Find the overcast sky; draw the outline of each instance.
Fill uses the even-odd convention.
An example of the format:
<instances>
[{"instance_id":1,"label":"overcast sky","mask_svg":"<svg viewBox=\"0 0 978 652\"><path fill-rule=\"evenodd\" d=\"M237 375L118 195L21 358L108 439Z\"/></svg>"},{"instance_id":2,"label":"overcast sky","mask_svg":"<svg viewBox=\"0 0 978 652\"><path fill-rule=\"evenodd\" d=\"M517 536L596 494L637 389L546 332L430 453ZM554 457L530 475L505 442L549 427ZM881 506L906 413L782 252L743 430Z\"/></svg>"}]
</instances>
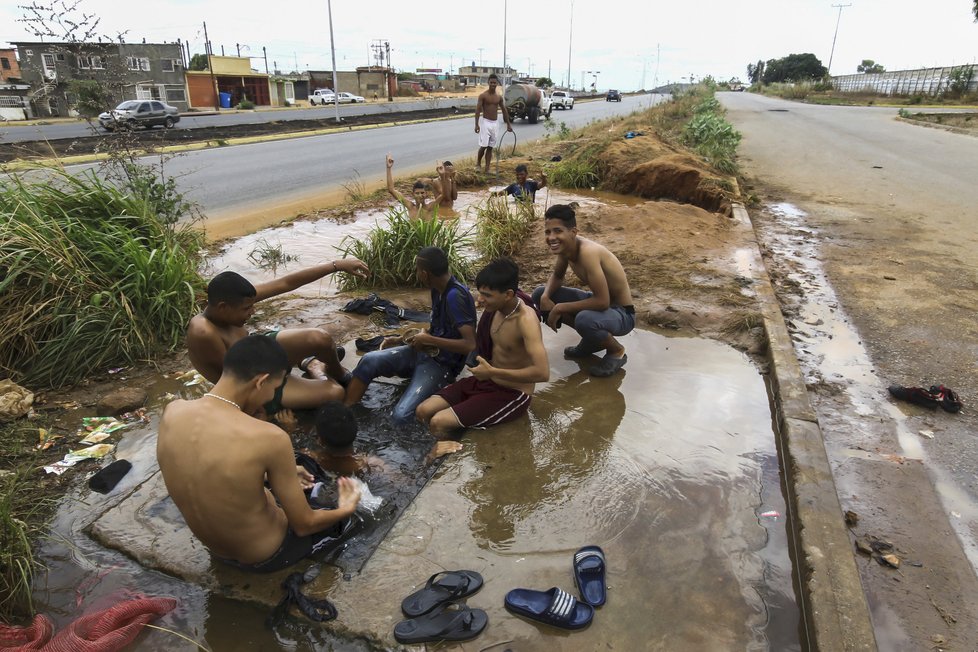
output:
<instances>
[{"instance_id":1,"label":"overcast sky","mask_svg":"<svg viewBox=\"0 0 978 652\"><path fill-rule=\"evenodd\" d=\"M927 3L901 0L692 0L663 3L633 0L543 0L508 3L508 21L504 21L504 3L417 0L413 2L332 0L337 66L341 71L370 63L370 44L378 39L388 40L395 69L412 71L421 67L456 71L460 65L502 65L505 30L507 62L523 74L548 75L560 84L567 79L569 53L570 79L575 87L591 83L597 70L597 88L637 89L689 77L744 78L747 63L811 51L828 66L839 10L831 5L852 4L842 10L831 73L852 74L863 59L873 59L889 70L974 63L978 57L978 27L971 12L974 0L931 0ZM204 20L216 53L236 54L238 43L257 69L263 71L262 46L267 48L270 69L276 61L282 71L331 68L327 0L283 0L275 3L250 0L151 0L134 4L108 0L80 0L79 9L101 16L100 33L112 35L125 30L127 41L189 41L192 53L204 51ZM19 19L23 2L14 0L0 6L1 40L33 39Z\"/></svg>"}]
</instances>

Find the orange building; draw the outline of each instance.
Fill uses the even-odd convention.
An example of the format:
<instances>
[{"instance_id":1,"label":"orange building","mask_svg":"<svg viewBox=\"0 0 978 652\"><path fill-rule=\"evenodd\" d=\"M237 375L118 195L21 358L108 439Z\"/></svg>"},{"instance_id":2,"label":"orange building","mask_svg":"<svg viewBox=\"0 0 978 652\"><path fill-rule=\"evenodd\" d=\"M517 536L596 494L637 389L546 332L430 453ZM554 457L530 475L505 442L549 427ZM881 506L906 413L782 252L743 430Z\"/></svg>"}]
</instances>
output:
<instances>
[{"instance_id":1,"label":"orange building","mask_svg":"<svg viewBox=\"0 0 978 652\"><path fill-rule=\"evenodd\" d=\"M0 81L7 82L11 80L21 81L21 71L16 56L16 49L0 49Z\"/></svg>"}]
</instances>

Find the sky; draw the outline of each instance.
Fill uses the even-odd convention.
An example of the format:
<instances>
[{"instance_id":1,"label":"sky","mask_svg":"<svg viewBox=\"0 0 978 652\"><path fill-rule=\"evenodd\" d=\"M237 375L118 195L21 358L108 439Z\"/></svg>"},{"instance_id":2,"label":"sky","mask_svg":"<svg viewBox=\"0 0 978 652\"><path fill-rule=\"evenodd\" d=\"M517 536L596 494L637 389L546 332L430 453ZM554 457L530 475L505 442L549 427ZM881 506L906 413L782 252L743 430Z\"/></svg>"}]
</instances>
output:
<instances>
[{"instance_id":1,"label":"sky","mask_svg":"<svg viewBox=\"0 0 978 652\"><path fill-rule=\"evenodd\" d=\"M557 84L573 84L630 90L711 75L717 80L746 79L746 64L810 51L837 75L854 73L862 59L871 59L890 70L978 63L978 27L972 14L973 0L932 0L926 3L895 0L689 0L670 3L635 0L540 0L486 3L416 0L412 2L331 0L337 68L344 71L372 63L370 45L378 40L388 40L395 69L439 68L454 72L462 65L502 65L505 47L506 62L521 73L551 77ZM80 0L75 11L100 16L99 33L112 36L124 31L128 42L189 41L191 53L204 52L204 21L215 53L250 55L253 67L263 71L262 46L267 49L269 70L331 70L328 0L283 0L274 3L245 0L159 0L120 7L118 0ZM36 40L22 21L24 0L0 6L0 41ZM833 54L832 45L838 20L838 34Z\"/></svg>"}]
</instances>

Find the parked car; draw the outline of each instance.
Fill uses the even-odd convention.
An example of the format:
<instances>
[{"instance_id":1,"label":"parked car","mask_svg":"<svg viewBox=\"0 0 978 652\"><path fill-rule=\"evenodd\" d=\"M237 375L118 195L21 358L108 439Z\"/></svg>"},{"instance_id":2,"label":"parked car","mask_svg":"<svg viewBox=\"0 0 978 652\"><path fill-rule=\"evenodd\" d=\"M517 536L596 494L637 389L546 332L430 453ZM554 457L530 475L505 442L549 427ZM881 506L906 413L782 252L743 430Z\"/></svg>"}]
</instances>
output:
<instances>
[{"instance_id":1,"label":"parked car","mask_svg":"<svg viewBox=\"0 0 978 652\"><path fill-rule=\"evenodd\" d=\"M361 103L365 102L365 98L361 96L356 95L346 92L339 92L339 103Z\"/></svg>"},{"instance_id":2,"label":"parked car","mask_svg":"<svg viewBox=\"0 0 978 652\"><path fill-rule=\"evenodd\" d=\"M121 103L114 110L101 113L98 118L100 124L104 129L111 131L121 127L126 128L144 127L149 128L159 124L170 129L180 120L179 109L156 100L129 100Z\"/></svg>"},{"instance_id":3,"label":"parked car","mask_svg":"<svg viewBox=\"0 0 978 652\"><path fill-rule=\"evenodd\" d=\"M562 109L568 109L572 110L574 106L574 99L569 92L561 91L554 91L551 95L551 107L554 109L558 108Z\"/></svg>"},{"instance_id":4,"label":"parked car","mask_svg":"<svg viewBox=\"0 0 978 652\"><path fill-rule=\"evenodd\" d=\"M324 106L335 102L335 98L331 89L316 89L308 98L309 103L313 106L320 105Z\"/></svg>"},{"instance_id":5,"label":"parked car","mask_svg":"<svg viewBox=\"0 0 978 652\"><path fill-rule=\"evenodd\" d=\"M622 101L622 97L619 91L614 89L610 89L607 94L606 101L615 101L620 102Z\"/></svg>"}]
</instances>

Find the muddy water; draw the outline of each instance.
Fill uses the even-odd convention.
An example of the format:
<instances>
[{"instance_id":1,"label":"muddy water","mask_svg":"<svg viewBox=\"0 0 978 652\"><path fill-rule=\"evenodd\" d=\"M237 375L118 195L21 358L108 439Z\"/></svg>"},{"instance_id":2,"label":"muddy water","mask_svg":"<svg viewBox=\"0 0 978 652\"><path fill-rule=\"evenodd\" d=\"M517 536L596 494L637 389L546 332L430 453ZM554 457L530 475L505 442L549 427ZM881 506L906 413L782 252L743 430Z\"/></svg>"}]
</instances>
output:
<instances>
[{"instance_id":1,"label":"muddy water","mask_svg":"<svg viewBox=\"0 0 978 652\"><path fill-rule=\"evenodd\" d=\"M348 563L325 568L316 588L335 602L341 614L336 624L323 626L297 619L271 630L264 623L280 578L215 574L219 581L238 582L233 593L255 598L230 599L199 584L143 567L122 551L140 546L177 563L195 551L133 530L110 547L96 544L87 529L99 515L119 511L121 502L156 472L155 434L159 411L172 395L196 398L204 389L162 379L150 389L152 423L125 431L116 455L133 461L134 469L108 497L81 487L65 498L40 557L49 570L37 580L36 603L61 626L81 614L139 593L178 596L179 609L155 623L216 650L270 650L369 649L363 639L394 647L390 629L399 616L397 605L413 586L443 567L473 567L485 574L487 585L469 604L489 611L492 628L465 649L481 649L508 641L519 650L648 649L800 649L778 460L764 381L746 357L712 341L667 338L638 330L624 339L630 359L625 371L609 379L592 379L576 361L564 360L559 352L574 341L572 331L545 334L552 370L551 382L539 386L529 416L491 431L467 434L462 452L448 457L399 522L382 522L371 533L393 529L375 552L363 542L352 548ZM502 594L516 586L574 589L568 568L573 549L594 542L609 555L609 601L588 630L570 635L518 619L502 609ZM383 458L386 471L367 478L376 494L394 496L398 484L424 481L428 474L418 472L423 437L393 433L383 414L398 393L392 384L372 386L361 412L363 450ZM353 224L311 223L263 231L305 259L357 229L372 226L374 216L366 215ZM196 646L169 632L151 631L133 649L190 650ZM239 242L226 250L213 266L255 272L240 257L249 244ZM549 201L599 202L606 198L553 194ZM140 521L161 515L137 512ZM323 285L314 292L333 293Z\"/></svg>"}]
</instances>

